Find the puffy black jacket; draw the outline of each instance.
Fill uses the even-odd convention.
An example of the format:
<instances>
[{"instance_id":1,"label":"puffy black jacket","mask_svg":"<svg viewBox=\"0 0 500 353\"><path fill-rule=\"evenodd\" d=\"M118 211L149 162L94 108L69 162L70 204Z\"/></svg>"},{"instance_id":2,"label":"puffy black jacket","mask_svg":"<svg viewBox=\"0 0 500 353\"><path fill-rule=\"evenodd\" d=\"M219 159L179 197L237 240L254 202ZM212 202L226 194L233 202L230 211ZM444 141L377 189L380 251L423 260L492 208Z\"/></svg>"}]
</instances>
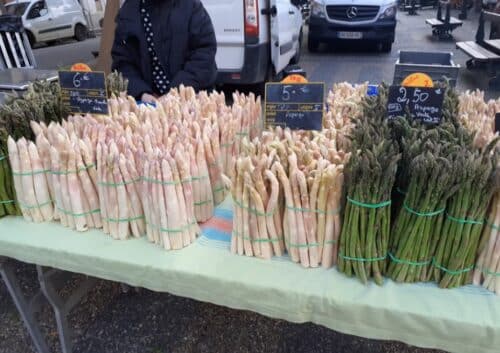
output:
<instances>
[{"instance_id":1,"label":"puffy black jacket","mask_svg":"<svg viewBox=\"0 0 500 353\"><path fill-rule=\"evenodd\" d=\"M182 84L193 87L197 90L209 88L214 85L217 72L215 58L217 43L212 23L208 14L199 0L147 0L153 27L155 49L170 81L170 87L176 87ZM152 75L151 60L146 43L145 34L140 15L140 0L127 0L123 5L116 18L116 29L112 52L112 69L122 72L125 77L129 79L129 94L139 99L143 93L157 93L153 83Z\"/></svg>"}]
</instances>

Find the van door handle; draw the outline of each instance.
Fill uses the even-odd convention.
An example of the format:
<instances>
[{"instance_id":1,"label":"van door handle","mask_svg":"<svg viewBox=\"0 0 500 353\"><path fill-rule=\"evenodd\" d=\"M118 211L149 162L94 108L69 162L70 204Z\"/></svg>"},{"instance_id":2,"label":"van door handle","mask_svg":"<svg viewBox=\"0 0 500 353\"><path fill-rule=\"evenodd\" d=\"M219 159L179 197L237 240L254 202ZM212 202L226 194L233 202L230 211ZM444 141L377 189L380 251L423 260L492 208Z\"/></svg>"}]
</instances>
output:
<instances>
[{"instance_id":1,"label":"van door handle","mask_svg":"<svg viewBox=\"0 0 500 353\"><path fill-rule=\"evenodd\" d=\"M52 21L52 18L48 18L48 21Z\"/></svg>"},{"instance_id":2,"label":"van door handle","mask_svg":"<svg viewBox=\"0 0 500 353\"><path fill-rule=\"evenodd\" d=\"M269 15L273 17L277 15L277 9L275 5L274 4L271 8L267 9L262 9L261 12L262 15Z\"/></svg>"},{"instance_id":3,"label":"van door handle","mask_svg":"<svg viewBox=\"0 0 500 353\"><path fill-rule=\"evenodd\" d=\"M294 15L295 13L293 10L289 10L288 14L289 12L289 15Z\"/></svg>"}]
</instances>

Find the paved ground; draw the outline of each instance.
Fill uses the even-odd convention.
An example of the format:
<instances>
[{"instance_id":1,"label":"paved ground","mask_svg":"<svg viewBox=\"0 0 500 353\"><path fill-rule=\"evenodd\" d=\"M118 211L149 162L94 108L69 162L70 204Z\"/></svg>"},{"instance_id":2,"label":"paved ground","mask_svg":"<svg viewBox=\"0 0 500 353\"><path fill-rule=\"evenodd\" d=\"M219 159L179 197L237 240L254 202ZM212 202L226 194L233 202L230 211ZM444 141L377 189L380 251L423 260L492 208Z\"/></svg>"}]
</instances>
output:
<instances>
[{"instance_id":1,"label":"paved ground","mask_svg":"<svg viewBox=\"0 0 500 353\"><path fill-rule=\"evenodd\" d=\"M266 352L289 353L434 353L437 351L413 348L401 343L375 341L342 334L311 324L293 324L264 317L253 313L233 310L170 295L146 291L122 293L118 284L101 280L97 286L71 316L71 325L75 329L74 342L76 352L87 353L146 353L213 353ZM422 11L420 16L412 17L401 14L396 43L391 54L381 54L368 49L360 43L358 48L342 49L331 47L320 53L312 55L304 51L302 64L313 81L326 81L329 86L338 81L363 82L367 80L375 83L392 81L394 66L399 49L432 50L451 50L456 53L455 60L463 66L466 58L454 49L454 42L435 42L429 35L431 30L423 24L426 17L434 16L434 11ZM3 284L0 280L0 353L22 353L33 352L31 341ZM90 51L98 49L98 39L34 50L41 68L55 68L93 59ZM46 306L39 316L43 329L47 334L51 347L58 352L55 324ZM33 266L19 265L18 270L24 291L32 294L36 275ZM459 88L485 87L485 78L479 74L471 74L462 69L459 82ZM455 33L455 40L469 40L473 38L476 26L469 21ZM68 287L73 286L75 282L70 280Z\"/></svg>"},{"instance_id":2,"label":"paved ground","mask_svg":"<svg viewBox=\"0 0 500 353\"><path fill-rule=\"evenodd\" d=\"M39 68L42 69L57 69L69 66L75 63L82 62L88 63L95 58L92 55L92 51L99 51L100 37L96 38L88 39L82 42L70 41L65 41L52 46L41 46L33 51Z\"/></svg>"},{"instance_id":3,"label":"paved ground","mask_svg":"<svg viewBox=\"0 0 500 353\"><path fill-rule=\"evenodd\" d=\"M427 51L446 51L454 53L454 61L461 66L458 87L461 90L476 88L487 90L487 78L482 71L470 71L464 68L467 56L455 48L455 41L474 40L477 28L477 15L472 13L469 20L464 21L464 25L453 32L454 40L450 41L439 41L431 35L431 28L425 24L425 19L435 17L437 10L419 10L419 16L408 16L404 13L398 13L399 22L397 26L396 40L391 53L380 53L374 47L362 42L347 46L323 45L318 55L309 53L304 45L301 65L308 74L311 81L327 82L327 86L331 86L335 82L347 81L352 82L366 82L376 83L385 82L392 83L394 75L394 69L400 50ZM489 96L497 96L499 92L489 92ZM456 11L451 15L458 16Z\"/></svg>"}]
</instances>

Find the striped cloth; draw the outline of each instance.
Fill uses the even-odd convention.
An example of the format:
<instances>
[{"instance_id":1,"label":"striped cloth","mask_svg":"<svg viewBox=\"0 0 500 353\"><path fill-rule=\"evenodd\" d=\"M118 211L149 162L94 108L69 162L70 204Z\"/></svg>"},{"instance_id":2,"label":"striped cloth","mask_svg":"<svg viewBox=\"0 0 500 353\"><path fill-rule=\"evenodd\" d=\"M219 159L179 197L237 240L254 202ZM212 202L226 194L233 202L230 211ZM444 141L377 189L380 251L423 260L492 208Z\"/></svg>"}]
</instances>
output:
<instances>
[{"instance_id":1,"label":"striped cloth","mask_svg":"<svg viewBox=\"0 0 500 353\"><path fill-rule=\"evenodd\" d=\"M232 199L229 194L222 203L216 207L213 217L205 223L201 224L202 236L198 239L198 243L202 245L218 248L230 249L230 245L232 229L232 220L233 216L232 203Z\"/></svg>"}]
</instances>

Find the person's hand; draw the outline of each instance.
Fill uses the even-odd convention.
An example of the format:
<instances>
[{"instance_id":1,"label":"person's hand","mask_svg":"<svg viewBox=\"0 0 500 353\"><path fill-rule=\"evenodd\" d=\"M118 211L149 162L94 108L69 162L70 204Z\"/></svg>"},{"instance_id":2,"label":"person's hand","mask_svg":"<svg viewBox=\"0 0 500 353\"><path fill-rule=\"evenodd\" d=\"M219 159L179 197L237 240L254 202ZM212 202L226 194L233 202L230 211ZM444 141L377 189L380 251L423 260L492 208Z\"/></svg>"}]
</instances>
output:
<instances>
[{"instance_id":1,"label":"person's hand","mask_svg":"<svg viewBox=\"0 0 500 353\"><path fill-rule=\"evenodd\" d=\"M153 95L147 93L143 93L141 97L141 101L145 103L154 103L156 99L155 98Z\"/></svg>"}]
</instances>

